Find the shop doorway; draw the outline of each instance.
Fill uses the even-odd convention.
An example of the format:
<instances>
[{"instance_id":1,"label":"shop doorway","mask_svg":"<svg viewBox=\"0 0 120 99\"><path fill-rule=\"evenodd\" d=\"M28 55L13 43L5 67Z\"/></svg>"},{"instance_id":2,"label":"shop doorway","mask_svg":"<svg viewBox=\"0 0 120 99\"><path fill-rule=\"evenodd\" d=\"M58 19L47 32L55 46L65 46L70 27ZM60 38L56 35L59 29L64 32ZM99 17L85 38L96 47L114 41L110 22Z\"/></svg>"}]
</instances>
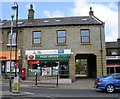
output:
<instances>
[{"instance_id":1,"label":"shop doorway","mask_svg":"<svg viewBox=\"0 0 120 99\"><path fill-rule=\"evenodd\" d=\"M95 78L96 76L96 55L92 54L77 54L75 57L76 66L75 64L76 68L76 77L82 77Z\"/></svg>"}]
</instances>

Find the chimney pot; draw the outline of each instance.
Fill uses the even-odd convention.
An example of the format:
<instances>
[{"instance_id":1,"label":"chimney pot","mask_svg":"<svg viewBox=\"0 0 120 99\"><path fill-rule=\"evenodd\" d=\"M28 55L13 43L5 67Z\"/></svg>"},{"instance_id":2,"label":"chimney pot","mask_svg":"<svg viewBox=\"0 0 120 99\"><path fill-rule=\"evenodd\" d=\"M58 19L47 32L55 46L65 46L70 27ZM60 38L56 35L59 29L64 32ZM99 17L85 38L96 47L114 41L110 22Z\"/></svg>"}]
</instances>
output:
<instances>
[{"instance_id":1,"label":"chimney pot","mask_svg":"<svg viewBox=\"0 0 120 99\"><path fill-rule=\"evenodd\" d=\"M94 11L92 11L92 7L90 7L89 15L91 16L95 15L94 14L93 15Z\"/></svg>"}]
</instances>

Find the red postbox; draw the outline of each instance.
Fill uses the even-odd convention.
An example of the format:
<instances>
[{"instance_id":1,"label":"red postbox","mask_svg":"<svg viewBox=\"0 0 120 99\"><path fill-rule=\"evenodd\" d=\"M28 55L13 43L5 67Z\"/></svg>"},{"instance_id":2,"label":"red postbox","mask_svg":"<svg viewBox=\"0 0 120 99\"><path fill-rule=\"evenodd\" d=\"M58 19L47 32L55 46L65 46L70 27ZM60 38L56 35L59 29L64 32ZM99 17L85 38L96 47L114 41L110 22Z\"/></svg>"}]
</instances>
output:
<instances>
[{"instance_id":1,"label":"red postbox","mask_svg":"<svg viewBox=\"0 0 120 99\"><path fill-rule=\"evenodd\" d=\"M22 75L22 80L26 80L25 79L26 68L22 68L22 73L21 77Z\"/></svg>"}]
</instances>

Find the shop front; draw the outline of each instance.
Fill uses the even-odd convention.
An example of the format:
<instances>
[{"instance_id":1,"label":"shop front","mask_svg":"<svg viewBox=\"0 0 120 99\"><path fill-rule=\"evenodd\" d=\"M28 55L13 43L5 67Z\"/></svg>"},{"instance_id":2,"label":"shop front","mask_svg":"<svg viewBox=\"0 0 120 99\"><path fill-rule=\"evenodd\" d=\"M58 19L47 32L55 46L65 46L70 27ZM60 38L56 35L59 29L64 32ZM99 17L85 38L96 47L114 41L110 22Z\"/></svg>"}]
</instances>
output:
<instances>
[{"instance_id":1,"label":"shop front","mask_svg":"<svg viewBox=\"0 0 120 99\"><path fill-rule=\"evenodd\" d=\"M44 77L50 77L54 76L59 75L59 78L69 78L69 62L71 51L70 49L67 49L63 50L27 50L26 52L26 56L28 64L27 70L28 68L28 76L31 77L29 76L34 76L35 72L36 73L41 76Z\"/></svg>"},{"instance_id":2,"label":"shop front","mask_svg":"<svg viewBox=\"0 0 120 99\"><path fill-rule=\"evenodd\" d=\"M0 69L1 68L2 75L9 75L10 71L10 52L8 51L3 51L5 52L0 52L0 57L1 65ZM13 75L15 71L15 68L17 68L17 72L19 72L18 65L18 63L15 63L15 52L12 52L11 61L11 71ZM18 54L17 56L17 61L18 59Z\"/></svg>"},{"instance_id":3,"label":"shop front","mask_svg":"<svg viewBox=\"0 0 120 99\"><path fill-rule=\"evenodd\" d=\"M107 74L116 73L120 73L120 64L107 64Z\"/></svg>"},{"instance_id":4,"label":"shop front","mask_svg":"<svg viewBox=\"0 0 120 99\"><path fill-rule=\"evenodd\" d=\"M107 64L107 74L115 73L119 73L120 71L120 56L113 55L115 56L106 56Z\"/></svg>"}]
</instances>

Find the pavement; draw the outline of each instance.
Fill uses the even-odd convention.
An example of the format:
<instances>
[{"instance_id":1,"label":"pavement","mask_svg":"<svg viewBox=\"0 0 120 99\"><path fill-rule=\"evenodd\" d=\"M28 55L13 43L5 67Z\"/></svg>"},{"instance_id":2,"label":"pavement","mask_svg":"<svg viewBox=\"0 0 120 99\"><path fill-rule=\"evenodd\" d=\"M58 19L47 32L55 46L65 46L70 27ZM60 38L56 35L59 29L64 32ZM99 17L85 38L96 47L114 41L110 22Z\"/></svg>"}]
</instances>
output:
<instances>
[{"instance_id":1,"label":"pavement","mask_svg":"<svg viewBox=\"0 0 120 99\"><path fill-rule=\"evenodd\" d=\"M80 79L79 79L70 84L64 85L60 85L60 88L67 89L94 89L93 85L94 87L94 83L95 79L86 78L82 78Z\"/></svg>"},{"instance_id":2,"label":"pavement","mask_svg":"<svg viewBox=\"0 0 120 99\"><path fill-rule=\"evenodd\" d=\"M20 88L25 87L36 87L51 88L66 89L80 89L85 90L86 89L90 90L91 89L95 89L93 88L94 84L94 80L96 79L84 78L80 78L82 79L78 79L73 82L74 83L68 84L59 84L59 82L57 87L57 83L53 82L55 83L49 83L51 82L44 83L40 81L37 82L37 85L35 85L35 81L30 81L26 80L24 81L20 80ZM16 96L20 95L24 96L25 95L29 95L33 93L23 92L21 92L21 91L13 93L13 92L6 91L2 91L2 93L0 90L0 94L1 92L3 96L7 96L11 95L9 96L14 95L18 95ZM9 82L9 80L3 80L2 83L3 86L7 86L6 85L8 86Z\"/></svg>"}]
</instances>

